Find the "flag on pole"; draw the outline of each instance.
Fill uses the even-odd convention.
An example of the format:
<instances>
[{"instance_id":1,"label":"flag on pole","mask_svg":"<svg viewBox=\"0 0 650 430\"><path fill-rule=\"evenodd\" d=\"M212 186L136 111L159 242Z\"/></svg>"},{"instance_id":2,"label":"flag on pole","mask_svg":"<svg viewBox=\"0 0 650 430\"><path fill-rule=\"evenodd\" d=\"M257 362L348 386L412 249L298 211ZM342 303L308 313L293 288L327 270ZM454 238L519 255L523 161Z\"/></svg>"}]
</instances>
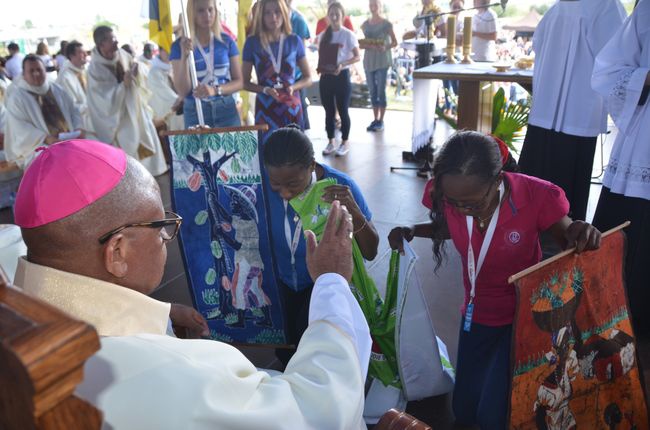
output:
<instances>
[{"instance_id":1,"label":"flag on pole","mask_svg":"<svg viewBox=\"0 0 650 430\"><path fill-rule=\"evenodd\" d=\"M149 0L149 38L159 46L169 53L172 42L172 25L170 4L170 0Z\"/></svg>"}]
</instances>

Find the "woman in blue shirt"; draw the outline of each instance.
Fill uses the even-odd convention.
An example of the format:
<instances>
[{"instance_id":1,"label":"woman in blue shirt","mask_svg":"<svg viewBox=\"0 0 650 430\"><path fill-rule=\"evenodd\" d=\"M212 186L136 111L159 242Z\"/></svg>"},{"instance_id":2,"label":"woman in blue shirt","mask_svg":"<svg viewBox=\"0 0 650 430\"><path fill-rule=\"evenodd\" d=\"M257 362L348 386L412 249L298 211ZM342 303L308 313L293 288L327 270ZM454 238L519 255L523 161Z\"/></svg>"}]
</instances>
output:
<instances>
[{"instance_id":1,"label":"woman in blue shirt","mask_svg":"<svg viewBox=\"0 0 650 430\"><path fill-rule=\"evenodd\" d=\"M284 0L259 0L254 19L252 34L247 39L243 49L243 74L244 88L257 94L255 110L256 124L269 124L269 130L260 137L263 144L269 133L278 128L293 123L303 126L303 121L300 90L311 85L310 69L305 54L303 42L300 37L292 33L289 10ZM251 81L251 73L254 65L257 77L257 85ZM299 68L303 76L299 81L295 81L295 71Z\"/></svg>"},{"instance_id":2,"label":"woman in blue shirt","mask_svg":"<svg viewBox=\"0 0 650 430\"><path fill-rule=\"evenodd\" d=\"M319 181L326 178L333 178L337 183L326 188L322 199L329 204L336 199L346 206L353 219L354 237L364 258L368 260L374 259L377 253L379 240L378 234L371 220L371 213L357 184L347 175L328 166L315 162L313 146L308 138L296 125L278 129L270 134L263 149L264 166L268 174L268 183L271 189L267 196L275 195L280 197L268 199L272 241L280 287L285 299L283 307L286 315L288 342L296 345L307 326L310 295L314 282L307 271L304 234L300 231L296 232L298 217L295 211L287 202L305 191L313 181ZM292 353L287 350L277 350L276 355L286 365Z\"/></svg>"},{"instance_id":3,"label":"woman in blue shirt","mask_svg":"<svg viewBox=\"0 0 650 430\"><path fill-rule=\"evenodd\" d=\"M182 37L172 44L170 58L173 69L175 88L179 94L187 94L183 105L185 128L197 125L199 121L196 109L195 97L201 99L205 124L210 127L220 127L239 126L241 122L233 94L242 89L243 85L238 49L232 38L222 31L215 0L188 0L187 13L192 38ZM192 50L199 84L192 92L188 61L189 54Z\"/></svg>"}]
</instances>

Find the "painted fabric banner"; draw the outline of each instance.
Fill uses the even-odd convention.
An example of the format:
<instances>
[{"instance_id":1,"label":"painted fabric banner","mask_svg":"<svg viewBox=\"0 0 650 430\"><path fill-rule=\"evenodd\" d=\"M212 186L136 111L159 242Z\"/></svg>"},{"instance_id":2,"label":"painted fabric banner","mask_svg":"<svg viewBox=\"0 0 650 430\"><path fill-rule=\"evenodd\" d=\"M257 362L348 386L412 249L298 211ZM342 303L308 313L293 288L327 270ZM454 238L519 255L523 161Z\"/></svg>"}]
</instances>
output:
<instances>
[{"instance_id":1,"label":"painted fabric banner","mask_svg":"<svg viewBox=\"0 0 650 430\"><path fill-rule=\"evenodd\" d=\"M510 419L510 427L516 429L648 429L648 419L637 359L635 342L629 317L623 279L623 267L625 240L623 233L619 231L603 238L601 247L598 251L567 255L523 277L516 282L518 300L511 357L513 365Z\"/></svg>"},{"instance_id":2,"label":"painted fabric banner","mask_svg":"<svg viewBox=\"0 0 650 430\"><path fill-rule=\"evenodd\" d=\"M188 281L195 307L207 319L213 339L228 342L277 345L285 343L283 314L274 272L268 231L256 130L232 131L214 133L178 134L169 136L173 162L172 177L172 198L174 209L183 219L179 239Z\"/></svg>"}]
</instances>

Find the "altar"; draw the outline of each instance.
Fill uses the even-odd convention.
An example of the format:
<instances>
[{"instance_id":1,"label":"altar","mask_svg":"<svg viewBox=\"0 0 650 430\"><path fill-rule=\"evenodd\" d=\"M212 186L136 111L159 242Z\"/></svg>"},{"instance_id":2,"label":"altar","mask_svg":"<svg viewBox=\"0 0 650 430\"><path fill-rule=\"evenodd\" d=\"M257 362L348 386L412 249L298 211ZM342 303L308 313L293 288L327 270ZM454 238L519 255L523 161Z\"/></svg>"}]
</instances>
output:
<instances>
[{"instance_id":1,"label":"altar","mask_svg":"<svg viewBox=\"0 0 650 430\"><path fill-rule=\"evenodd\" d=\"M458 129L476 130L486 133L491 133L491 113L492 97L491 82L515 82L532 92L532 81L533 71L513 68L503 72L498 72L493 63L483 62L477 62L470 64L449 64L441 62L417 69L413 73L414 82L413 89L413 151L415 152L426 144L433 134L435 109L442 80L459 80L458 109Z\"/></svg>"}]
</instances>

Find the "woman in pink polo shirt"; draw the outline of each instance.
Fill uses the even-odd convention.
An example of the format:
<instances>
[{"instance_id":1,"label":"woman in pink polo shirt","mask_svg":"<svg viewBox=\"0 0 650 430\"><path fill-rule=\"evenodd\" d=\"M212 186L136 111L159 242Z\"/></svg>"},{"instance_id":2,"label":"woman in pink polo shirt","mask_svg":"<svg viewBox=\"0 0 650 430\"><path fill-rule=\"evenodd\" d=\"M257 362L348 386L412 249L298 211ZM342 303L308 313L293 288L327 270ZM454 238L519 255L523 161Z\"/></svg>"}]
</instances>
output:
<instances>
[{"instance_id":1,"label":"woman in pink polo shirt","mask_svg":"<svg viewBox=\"0 0 650 430\"><path fill-rule=\"evenodd\" d=\"M484 429L506 429L508 409L511 331L515 308L515 288L507 282L508 277L539 262L542 256L539 240L540 231L549 231L563 248L576 246L578 251L599 248L600 232L588 223L572 220L567 216L569 205L562 189L546 181L507 171L515 163L508 163L508 150L502 151L494 138L472 131L462 131L450 137L437 155L433 168L435 183L424 196L429 203L431 222L410 227L397 227L388 235L392 249L402 249L402 238L410 241L414 237L424 237L433 239L435 270L439 268L444 258L445 240L451 239L462 257L465 292L456 368L456 381L452 405L458 424L477 425Z\"/></svg>"}]
</instances>

